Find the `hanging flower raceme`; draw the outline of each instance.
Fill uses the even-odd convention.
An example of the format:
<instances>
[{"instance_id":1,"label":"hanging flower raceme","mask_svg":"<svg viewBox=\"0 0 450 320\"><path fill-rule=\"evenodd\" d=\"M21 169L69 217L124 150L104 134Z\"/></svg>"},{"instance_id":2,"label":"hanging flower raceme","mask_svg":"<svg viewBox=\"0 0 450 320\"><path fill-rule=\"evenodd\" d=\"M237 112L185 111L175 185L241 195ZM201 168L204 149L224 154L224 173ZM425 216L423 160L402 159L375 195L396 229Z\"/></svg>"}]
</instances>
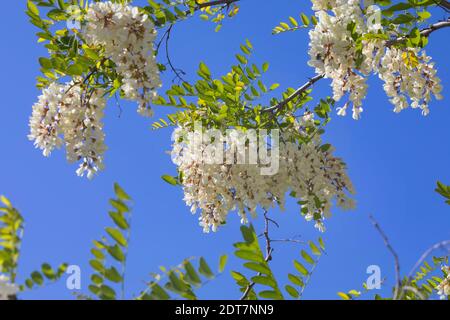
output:
<instances>
[{"instance_id":1,"label":"hanging flower raceme","mask_svg":"<svg viewBox=\"0 0 450 320\"><path fill-rule=\"evenodd\" d=\"M380 78L385 82L384 87L385 91L395 106L394 112L399 112L411 105L412 108L421 108L423 115L428 115L429 111L428 105L431 100L433 95L438 99L442 99L441 93L442 87L440 83L440 79L436 76L436 71L430 57L423 51L420 54L419 49L410 49L402 50L395 48L388 48L384 57L383 57L379 71Z\"/></svg>"},{"instance_id":2,"label":"hanging flower raceme","mask_svg":"<svg viewBox=\"0 0 450 320\"><path fill-rule=\"evenodd\" d=\"M332 80L333 97L335 101L339 101L348 94L348 102L338 109L338 114L343 116L347 114L347 109L351 106L354 119L359 119L362 111L362 101L367 93L367 77L372 74L377 74L385 83L384 88L395 107L394 111L399 112L409 106L408 97L411 101L411 107L422 109L422 114L427 115L429 111L428 106L433 94L439 100L442 89L434 65L424 51L409 48L399 49L392 47L392 42L382 40L378 37L363 37L369 34L375 33L381 28L381 24L373 22L370 16L374 14L371 6L365 11L361 8L359 0L312 0L317 23L314 29L310 31L309 65L315 68L317 74L323 74Z\"/></svg>"},{"instance_id":3,"label":"hanging flower raceme","mask_svg":"<svg viewBox=\"0 0 450 320\"><path fill-rule=\"evenodd\" d=\"M64 146L67 152L67 159L71 162L81 162L76 174L90 178L103 168L103 155L106 149L104 142L103 124L101 122L106 104L105 96L111 84L97 83L101 77L96 75L94 69L86 78L76 77L69 83L61 84L54 82L44 89L39 101L34 105L30 123L30 131L29 138L34 141L35 146L43 151L44 156L49 156L54 149ZM138 8L123 4L108 2L95 2L88 7L81 35L89 46L100 48L104 54L104 59L112 61L122 84L120 88L125 98L139 103L138 112L145 116L152 116L152 110L150 105L156 94L155 90L161 86L161 82L153 48L156 33L154 25L147 15L140 12Z\"/></svg>"},{"instance_id":4,"label":"hanging flower raceme","mask_svg":"<svg viewBox=\"0 0 450 320\"><path fill-rule=\"evenodd\" d=\"M126 99L139 102L138 112L145 116L152 116L152 111L150 104L156 96L156 91L161 85L160 75L154 52L153 44L156 36L155 26L146 14L141 13L137 7L109 2L98 2L91 5L87 11L86 24L82 32L89 45L102 46L105 51L105 56L115 63L117 72L122 78L122 90Z\"/></svg>"},{"instance_id":5,"label":"hanging flower raceme","mask_svg":"<svg viewBox=\"0 0 450 320\"><path fill-rule=\"evenodd\" d=\"M171 158L178 167L185 196L184 200L194 214L198 208L201 212L200 223L206 233L211 230L216 231L218 227L226 222L227 214L236 210L245 224L248 219L248 213L255 216L257 207L267 210L278 205L283 210L285 203L285 195L289 192L298 201L307 220L314 220L318 229L324 230L323 220L330 216L331 203L335 200L340 207L353 208L353 202L346 194L353 191L352 185L346 173L345 163L333 156L331 148L322 146L318 137L307 143L298 144L291 134L271 135L271 143L266 143L268 137L260 134L250 135L248 131L232 130L227 132L226 138L216 131L212 133L200 130L193 131L181 125L174 131L174 141Z\"/></svg>"},{"instance_id":6,"label":"hanging flower raceme","mask_svg":"<svg viewBox=\"0 0 450 320\"><path fill-rule=\"evenodd\" d=\"M94 174L103 168L103 155L106 149L104 142L104 137L102 119L106 102L103 89L91 89L87 90L74 82L63 85L54 83L44 90L37 103L33 105L33 111L30 120L30 130L29 139L34 141L35 146L43 151L44 156L49 156L54 149L65 145L68 162L81 162L77 173L80 177L86 174L88 178L92 178Z\"/></svg>"}]
</instances>

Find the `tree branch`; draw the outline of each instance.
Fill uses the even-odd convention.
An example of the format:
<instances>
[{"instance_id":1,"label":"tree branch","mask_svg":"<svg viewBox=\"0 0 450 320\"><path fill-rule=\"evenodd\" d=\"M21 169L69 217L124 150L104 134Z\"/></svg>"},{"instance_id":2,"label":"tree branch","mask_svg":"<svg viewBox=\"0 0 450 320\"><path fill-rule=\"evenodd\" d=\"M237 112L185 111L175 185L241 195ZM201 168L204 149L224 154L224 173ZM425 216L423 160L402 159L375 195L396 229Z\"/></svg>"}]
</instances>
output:
<instances>
[{"instance_id":1,"label":"tree branch","mask_svg":"<svg viewBox=\"0 0 450 320\"><path fill-rule=\"evenodd\" d=\"M233 3L240 1L238 0L216 0L214 1L207 2L205 3L201 3L197 4L197 9L200 9L208 7L220 5L224 5L228 6L232 4Z\"/></svg>"},{"instance_id":2,"label":"tree branch","mask_svg":"<svg viewBox=\"0 0 450 320\"><path fill-rule=\"evenodd\" d=\"M299 88L287 98L276 105L272 107L264 109L262 112L275 112L280 110L285 107L285 106L303 93L326 75L316 75L316 76L312 78L311 77L309 81Z\"/></svg>"},{"instance_id":3,"label":"tree branch","mask_svg":"<svg viewBox=\"0 0 450 320\"><path fill-rule=\"evenodd\" d=\"M266 243L266 253L265 260L267 263L272 260L272 252L273 254L272 241L269 235L269 226L270 222L274 223L275 222L268 217L268 213L265 209L264 211L264 215L265 225L264 231L262 235L264 236ZM255 282L251 282L246 288L240 300L246 300L255 285ZM261 276L261 273L258 273L257 276Z\"/></svg>"},{"instance_id":4,"label":"tree branch","mask_svg":"<svg viewBox=\"0 0 450 320\"><path fill-rule=\"evenodd\" d=\"M395 263L395 267L396 283L394 294L394 300L396 300L398 295L399 288L401 287L401 282L400 267L399 258L396 252L391 245L388 238L384 232L381 228L379 224L372 215L369 215L369 219L370 219L373 225L382 237L386 247L390 251L394 258Z\"/></svg>"},{"instance_id":5,"label":"tree branch","mask_svg":"<svg viewBox=\"0 0 450 320\"><path fill-rule=\"evenodd\" d=\"M276 112L284 108L288 103L292 101L303 93L307 90L313 85L317 82L326 76L322 74L323 75L317 75L311 79L306 83L299 88L292 94L286 99L282 101L278 104L272 107L262 110L262 112ZM432 33L437 30L445 28L450 26L450 17L446 20L442 21L432 24L427 28L421 30L421 35L428 37ZM387 41L386 46L391 46L397 43L405 40L405 36L391 41ZM450 2L445 1L446 5L450 6Z\"/></svg>"},{"instance_id":6,"label":"tree branch","mask_svg":"<svg viewBox=\"0 0 450 320\"><path fill-rule=\"evenodd\" d=\"M448 27L450 27L450 18L449 18L446 20L440 21L436 23L431 25L427 28L422 30L421 33L424 36L428 36L433 32L440 29ZM450 3L446 3L449 7L450 9Z\"/></svg>"},{"instance_id":7,"label":"tree branch","mask_svg":"<svg viewBox=\"0 0 450 320\"><path fill-rule=\"evenodd\" d=\"M450 2L446 0L441 0L440 2L439 0L438 6L442 7L443 8L447 10L445 11L449 11L450 9Z\"/></svg>"},{"instance_id":8,"label":"tree branch","mask_svg":"<svg viewBox=\"0 0 450 320\"><path fill-rule=\"evenodd\" d=\"M450 18L446 19L448 20L443 20L430 25L430 26L426 28L421 30L420 33L423 36L427 37L433 32L443 28L450 27ZM399 37L399 38L392 40L386 42L386 46L388 47L406 40L407 37Z\"/></svg>"}]
</instances>

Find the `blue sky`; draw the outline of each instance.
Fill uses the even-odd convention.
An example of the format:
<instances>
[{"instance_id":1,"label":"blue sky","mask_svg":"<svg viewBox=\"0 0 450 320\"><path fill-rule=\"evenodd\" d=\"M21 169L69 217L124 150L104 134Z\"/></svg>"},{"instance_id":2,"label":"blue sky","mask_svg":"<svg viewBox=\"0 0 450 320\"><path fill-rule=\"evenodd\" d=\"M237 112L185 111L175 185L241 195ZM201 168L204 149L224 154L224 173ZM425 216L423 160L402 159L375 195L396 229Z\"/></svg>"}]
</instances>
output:
<instances>
[{"instance_id":1,"label":"blue sky","mask_svg":"<svg viewBox=\"0 0 450 320\"><path fill-rule=\"evenodd\" d=\"M35 29L27 20L24 11L25 4L8 1L3 4L0 23L3 31L1 46L2 75L0 85L2 89L1 118L0 194L8 196L21 211L27 221L20 266L22 278L45 261L55 265L61 262L80 265L83 273L82 286L87 288L89 271L88 264L91 241L103 235L103 228L111 223L107 217L113 182L119 182L134 199L133 227L127 277L127 289L129 297L143 288L151 272L157 272L159 266L174 266L189 256L205 256L212 265L217 265L219 255L230 254L230 263L223 275L199 291L200 297L219 298L239 298L239 293L229 274L230 270L242 270L239 261L232 256L232 243L240 240L239 219L232 213L229 223L216 234L204 234L182 200L182 190L161 181L161 174L174 174L175 168L165 151L169 150L171 130L151 131L151 122L138 116L135 104L122 102L122 116L113 101L109 104L105 121L107 138L106 170L92 182L75 175L76 166L66 163L64 152L60 150L47 159L27 140L29 115L39 93L35 86L35 78L39 72L38 57L47 55L45 49L35 41ZM407 110L395 115L378 79L371 79L369 94L365 101L363 117L360 121L335 116L328 127L325 140L336 146L338 155L345 159L357 191L357 209L351 212L341 212L335 208L333 218L327 221L327 231L323 236L327 245L327 254L320 263L305 294L305 298L336 299L336 292L360 288L369 265L379 265L389 284L393 284L393 260L368 218L369 212L377 218L400 256L402 271L407 273L424 250L436 242L449 238L450 211L442 199L433 191L437 180L450 183L448 134L450 71L448 64L449 36L444 30L433 34L427 52L435 59L444 87L444 100L430 103L431 114L425 118L416 110ZM254 62L261 63L267 60L272 65L265 80L280 83L282 88L300 86L314 72L307 64L308 33L302 31L276 36L271 36L271 29L279 22L302 11L308 12L309 2L285 0L271 1L243 0L239 16L226 22L221 32L215 34L213 25L194 19L177 24L171 37L171 52L173 63L187 72L187 78L194 80L196 67L200 61L206 62L217 77L227 71L241 43L248 37L255 47ZM277 239L300 235L304 241L322 236L301 217L296 203L289 203L285 212L273 211L271 215L282 227L273 234ZM292 260L299 257L302 246L290 244L276 244L273 267L284 285L288 273L293 271ZM64 299L72 296L62 282L24 294L23 298L37 299L48 298ZM323 81L314 87L314 97L330 95L329 81ZM261 219L256 219L255 226L261 230ZM385 293L390 290L387 286L375 293ZM165 114L166 110L157 109L157 115ZM172 76L163 78L168 85Z\"/></svg>"}]
</instances>

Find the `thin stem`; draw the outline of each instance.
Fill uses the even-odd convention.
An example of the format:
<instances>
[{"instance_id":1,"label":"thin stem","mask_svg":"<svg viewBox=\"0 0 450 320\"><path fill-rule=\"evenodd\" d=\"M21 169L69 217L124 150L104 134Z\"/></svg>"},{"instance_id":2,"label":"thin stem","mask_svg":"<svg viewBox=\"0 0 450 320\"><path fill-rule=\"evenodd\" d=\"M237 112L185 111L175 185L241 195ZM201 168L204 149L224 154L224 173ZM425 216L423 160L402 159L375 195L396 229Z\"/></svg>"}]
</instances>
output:
<instances>
[{"instance_id":1,"label":"thin stem","mask_svg":"<svg viewBox=\"0 0 450 320\"><path fill-rule=\"evenodd\" d=\"M394 300L397 300L399 288L401 287L401 283L400 266L399 259L398 255L391 245L389 240L385 233L379 224L372 215L369 215L369 218L371 221L376 230L378 231L382 238L386 247L390 251L394 258L395 266L395 270L396 282L394 294Z\"/></svg>"},{"instance_id":2,"label":"thin stem","mask_svg":"<svg viewBox=\"0 0 450 320\"><path fill-rule=\"evenodd\" d=\"M268 217L268 213L267 210L264 210L264 213L265 227L262 235L264 236L266 244L266 252L265 259L264 259L267 263L272 260L272 252L273 254L272 241L269 235L269 228L270 222L274 223L274 221ZM240 300L246 300L255 285L255 282L251 282L246 288ZM257 276L261 276L261 273L258 273Z\"/></svg>"},{"instance_id":3,"label":"thin stem","mask_svg":"<svg viewBox=\"0 0 450 320\"><path fill-rule=\"evenodd\" d=\"M318 260L314 260L314 263L310 271L307 276L299 294L298 300L300 300L302 297L306 288L309 284L313 274L317 267L319 263L320 259L322 255L321 255L316 259Z\"/></svg>"},{"instance_id":4,"label":"thin stem","mask_svg":"<svg viewBox=\"0 0 450 320\"><path fill-rule=\"evenodd\" d=\"M197 5L197 9L207 8L208 7L220 5L224 5L228 6L234 3L240 1L238 0L215 0L217 1L212 1L204 3L198 3Z\"/></svg>"},{"instance_id":5,"label":"thin stem","mask_svg":"<svg viewBox=\"0 0 450 320\"><path fill-rule=\"evenodd\" d=\"M311 79L299 88L287 98L276 105L272 107L266 109L262 111L264 112L277 112L284 108L286 105L298 97L302 94L317 82L321 79L325 77L325 75L321 74L323 75L317 75Z\"/></svg>"}]
</instances>

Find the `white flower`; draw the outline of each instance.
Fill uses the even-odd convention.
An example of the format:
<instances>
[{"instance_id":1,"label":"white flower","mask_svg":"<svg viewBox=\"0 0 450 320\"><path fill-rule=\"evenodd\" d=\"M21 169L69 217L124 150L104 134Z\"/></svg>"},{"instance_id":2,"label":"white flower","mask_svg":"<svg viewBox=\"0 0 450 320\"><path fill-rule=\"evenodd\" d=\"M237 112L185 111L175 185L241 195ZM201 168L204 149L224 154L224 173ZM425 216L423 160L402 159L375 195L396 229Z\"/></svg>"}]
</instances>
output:
<instances>
[{"instance_id":1,"label":"white flower","mask_svg":"<svg viewBox=\"0 0 450 320\"><path fill-rule=\"evenodd\" d=\"M391 103L395 105L394 111L399 112L409 107L408 98L411 102L411 107L421 109L424 116L429 115L429 110L428 105L433 95L438 99L442 98L440 94L442 90L441 82L437 75L430 57L426 55L425 51L419 52L419 49L406 49L402 50L395 48L388 48L381 62L381 66L379 70L379 76L384 82L384 89L387 95L391 98Z\"/></svg>"},{"instance_id":2,"label":"white flower","mask_svg":"<svg viewBox=\"0 0 450 320\"><path fill-rule=\"evenodd\" d=\"M34 141L35 146L43 151L44 156L49 156L55 148L66 147L67 159L71 162L79 162L80 166L76 172L80 177L85 175L91 180L103 167L103 155L106 150L104 140L103 125L101 121L106 103L104 90L87 88L82 85L82 79L75 79L71 82L64 84L52 83L45 89L34 106L32 115L30 119L30 130L29 139ZM122 90L126 99L137 101L139 114L149 117L153 115L150 104L156 96L156 89L161 86L158 67L154 56L153 43L156 36L155 28L151 20L136 7L115 3L110 1L93 3L87 9L86 22L82 32L88 44L103 46L107 57L115 63L117 72L122 79Z\"/></svg>"},{"instance_id":3,"label":"white flower","mask_svg":"<svg viewBox=\"0 0 450 320\"><path fill-rule=\"evenodd\" d=\"M160 74L154 53L153 44L156 37L156 31L153 23L146 14L141 13L137 7L107 1L103 2L92 3L88 9L86 19L87 23L82 31L88 43L94 45L100 45L104 47L106 56L115 63L118 74L122 76L122 89L126 99L138 102L139 106L138 111L142 116L152 116L150 105L156 94L156 90L161 87Z\"/></svg>"},{"instance_id":4,"label":"white flower","mask_svg":"<svg viewBox=\"0 0 450 320\"><path fill-rule=\"evenodd\" d=\"M19 290L18 286L14 284L10 283L10 282L9 278L4 275L0 274L0 301L3 300L9 300L15 297L17 294Z\"/></svg>"},{"instance_id":5,"label":"white flower","mask_svg":"<svg viewBox=\"0 0 450 320\"><path fill-rule=\"evenodd\" d=\"M443 269L442 270L446 276L442 281L436 288L437 292L438 290L438 294L442 300L447 299L450 295L450 268L449 266L445 266L441 268Z\"/></svg>"},{"instance_id":6,"label":"white flower","mask_svg":"<svg viewBox=\"0 0 450 320\"><path fill-rule=\"evenodd\" d=\"M102 119L106 101L104 97L104 91L100 89L91 89L88 93L77 84L72 82L64 85L54 83L44 90L38 101L33 107L33 111L30 120L30 130L29 139L34 141L35 147L43 150L43 154L48 157L54 149L65 145L68 162L81 162L77 174L82 177L85 173L90 180L98 171L103 169L103 155L106 149L104 142L104 137Z\"/></svg>"},{"instance_id":7,"label":"white flower","mask_svg":"<svg viewBox=\"0 0 450 320\"><path fill-rule=\"evenodd\" d=\"M306 219L315 220L317 229L324 231L323 219L330 216L331 201L336 200L338 205L347 208L351 207L352 203L346 194L353 191L353 187L346 173L346 168L342 161L332 155L332 150L324 150L320 148L320 139L316 138L308 144L299 145L292 140L290 135L286 133L281 138L279 157L279 171L273 175L261 175L262 164L242 164L236 161L229 163L224 161L217 163L207 158L212 152L205 152L211 145L201 139L198 132L193 132L183 127L178 127L173 134L174 142L172 152L172 158L182 176L182 184L184 192L184 200L193 213L200 209L200 224L206 233L211 230L216 231L218 227L225 223L229 213L233 211L238 212L243 223L248 222L248 214L255 215L257 208L269 209L276 206L284 208L285 196L289 191L301 205L302 211ZM239 137L241 132L234 130L234 134L230 134L231 141L227 140L225 149L223 144L218 143L216 152L224 155L223 159L228 159L235 146L242 146ZM312 121L311 115L307 114L301 121ZM246 155L249 147L244 145Z\"/></svg>"},{"instance_id":8,"label":"white flower","mask_svg":"<svg viewBox=\"0 0 450 320\"><path fill-rule=\"evenodd\" d=\"M318 23L310 33L309 65L315 68L317 74L323 74L332 81L333 98L336 102L348 96L348 103L342 108L338 108L338 115L346 115L348 106L352 105L352 114L354 119L359 119L363 110L362 102L367 92L367 77L376 73L385 82L384 88L395 107L394 111L399 112L409 107L421 109L424 116L430 112L428 106L433 95L437 99L441 99L442 86L430 57L418 49L401 49L387 47L386 41L378 39L362 39L362 47L357 45L353 35L363 36L375 32L381 27L377 22L377 7L373 6L368 7L365 15L363 11L359 0L312 0Z\"/></svg>"}]
</instances>

